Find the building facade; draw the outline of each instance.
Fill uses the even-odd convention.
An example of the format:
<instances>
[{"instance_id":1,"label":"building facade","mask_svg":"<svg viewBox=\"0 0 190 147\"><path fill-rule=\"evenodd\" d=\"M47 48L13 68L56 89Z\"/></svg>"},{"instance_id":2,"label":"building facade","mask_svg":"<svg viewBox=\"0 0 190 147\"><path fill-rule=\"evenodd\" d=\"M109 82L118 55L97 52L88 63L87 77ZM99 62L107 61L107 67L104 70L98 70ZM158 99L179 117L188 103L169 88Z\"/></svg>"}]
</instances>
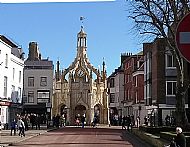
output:
<instances>
[{"instance_id":1,"label":"building facade","mask_svg":"<svg viewBox=\"0 0 190 147\"><path fill-rule=\"evenodd\" d=\"M141 52L133 56L131 53L128 53L128 57L124 62L124 71L125 79L124 88L125 92L123 104L124 104L125 115L127 115L134 116L134 120L136 121L138 116L140 118L140 122L138 123L142 124L145 116L146 114L144 102L144 62L143 53Z\"/></svg>"},{"instance_id":2,"label":"building facade","mask_svg":"<svg viewBox=\"0 0 190 147\"><path fill-rule=\"evenodd\" d=\"M30 42L29 45L29 52L27 60L23 63L25 63L24 70L24 82L23 103L23 109L24 113L29 113L39 114L42 116L48 116L46 115L47 113L50 118L51 114L52 103L53 85L53 62L48 59L42 59L39 51L38 44L35 42Z\"/></svg>"},{"instance_id":3,"label":"building facade","mask_svg":"<svg viewBox=\"0 0 190 147\"><path fill-rule=\"evenodd\" d=\"M176 95L175 97L176 92L177 75L176 66L176 60L175 58L170 51L170 50L167 46L165 40L161 38L157 39L155 39L154 42L150 43L144 43L143 45L144 59L145 60L144 67L144 73L145 71L144 80L145 84L144 87L144 91L145 91L144 95L145 103L148 115L150 119L153 123L153 125L166 125L166 119L165 119L167 115L171 118L176 118L175 117L175 116ZM186 106L184 107L188 108L187 102L188 102L186 98ZM170 122L171 123L173 123L170 118Z\"/></svg>"},{"instance_id":4,"label":"building facade","mask_svg":"<svg viewBox=\"0 0 190 147\"><path fill-rule=\"evenodd\" d=\"M59 60L57 63L57 67L55 75L54 85L53 106L53 114L55 115L59 114L60 115L65 115L67 123L71 124L75 124L75 120L78 116L79 120L84 115L86 120L85 120L88 125L93 121L94 116L98 117L99 124L100 123L108 124L108 105L107 86L106 77L105 62L103 62L103 67L102 71L95 68L89 61L87 54L87 35L84 30L82 26L81 29L77 36L77 53L76 57L69 67L60 72L59 65Z\"/></svg>"},{"instance_id":5,"label":"building facade","mask_svg":"<svg viewBox=\"0 0 190 147\"><path fill-rule=\"evenodd\" d=\"M21 104L22 102L23 80L23 75L24 61L23 52L21 48L12 41L5 36L1 35L0 36L0 90L0 120L2 124L4 124L8 123L14 118L16 114L21 112L22 110Z\"/></svg>"},{"instance_id":6,"label":"building facade","mask_svg":"<svg viewBox=\"0 0 190 147\"><path fill-rule=\"evenodd\" d=\"M125 93L124 88L124 78L125 80L124 71L124 63L123 65L124 60L128 57L128 54L122 53L121 56L121 65L116 69L115 70L107 79L109 102L109 109L110 115L109 113L110 119L111 126L112 125L118 125L115 122L115 120L118 116L118 120L121 124L121 118L126 115L125 109L123 109L123 102Z\"/></svg>"}]
</instances>

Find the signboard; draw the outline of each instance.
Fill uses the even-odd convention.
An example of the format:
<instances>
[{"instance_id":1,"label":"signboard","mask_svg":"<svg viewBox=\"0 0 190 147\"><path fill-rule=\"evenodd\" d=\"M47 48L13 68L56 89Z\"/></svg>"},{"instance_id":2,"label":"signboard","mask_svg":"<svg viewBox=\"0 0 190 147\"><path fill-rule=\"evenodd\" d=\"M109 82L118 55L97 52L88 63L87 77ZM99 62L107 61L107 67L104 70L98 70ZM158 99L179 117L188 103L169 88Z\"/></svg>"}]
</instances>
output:
<instances>
[{"instance_id":1,"label":"signboard","mask_svg":"<svg viewBox=\"0 0 190 147\"><path fill-rule=\"evenodd\" d=\"M9 102L4 101L0 101L0 106L10 106L11 103Z\"/></svg>"},{"instance_id":2,"label":"signboard","mask_svg":"<svg viewBox=\"0 0 190 147\"><path fill-rule=\"evenodd\" d=\"M37 102L40 103L48 103L49 101L49 99L41 99L43 98L39 99L38 97Z\"/></svg>"},{"instance_id":3,"label":"signboard","mask_svg":"<svg viewBox=\"0 0 190 147\"><path fill-rule=\"evenodd\" d=\"M46 103L46 107L49 108L47 107L51 108L51 103Z\"/></svg>"},{"instance_id":4,"label":"signboard","mask_svg":"<svg viewBox=\"0 0 190 147\"><path fill-rule=\"evenodd\" d=\"M178 25L176 32L176 44L178 48L179 51L184 58L189 62L190 62L190 13L188 13L181 21Z\"/></svg>"}]
</instances>

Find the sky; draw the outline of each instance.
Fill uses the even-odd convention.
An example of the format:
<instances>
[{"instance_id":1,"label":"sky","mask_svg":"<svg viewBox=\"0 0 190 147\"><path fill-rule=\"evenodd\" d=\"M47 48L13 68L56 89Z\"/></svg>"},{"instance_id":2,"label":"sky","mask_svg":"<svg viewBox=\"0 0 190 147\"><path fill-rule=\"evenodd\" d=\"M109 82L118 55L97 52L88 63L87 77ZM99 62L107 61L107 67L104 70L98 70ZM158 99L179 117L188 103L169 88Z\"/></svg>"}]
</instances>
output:
<instances>
[{"instance_id":1,"label":"sky","mask_svg":"<svg viewBox=\"0 0 190 147\"><path fill-rule=\"evenodd\" d=\"M108 77L120 64L120 59L121 53L125 53L130 52L134 54L141 50L141 46L131 30L134 24L128 17L128 6L125 0L115 0L117 1L103 2L75 2L53 3L18 3L16 4L0 3L0 34L5 35L22 47L26 58L28 57L28 50L29 42L34 41L38 43L42 58L48 58L53 61L55 68L56 64L56 61L59 60L61 69L67 68L74 60L76 56L77 34L80 30L82 24L80 20L81 15L85 18L83 21L84 30L87 34L87 54L91 64L98 68L102 66L103 58L104 58L106 64Z\"/></svg>"}]
</instances>

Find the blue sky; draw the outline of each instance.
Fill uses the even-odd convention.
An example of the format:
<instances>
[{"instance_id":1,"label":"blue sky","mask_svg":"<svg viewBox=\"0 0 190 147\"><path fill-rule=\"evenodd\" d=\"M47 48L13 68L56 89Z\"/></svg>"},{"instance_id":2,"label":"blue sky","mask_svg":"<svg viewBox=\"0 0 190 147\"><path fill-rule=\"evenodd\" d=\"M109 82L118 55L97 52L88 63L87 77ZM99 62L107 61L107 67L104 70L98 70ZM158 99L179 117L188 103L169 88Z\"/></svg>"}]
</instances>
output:
<instances>
[{"instance_id":1,"label":"blue sky","mask_svg":"<svg viewBox=\"0 0 190 147\"><path fill-rule=\"evenodd\" d=\"M79 19L81 15L84 16L84 29L87 34L87 52L90 62L97 68L102 64L103 56L105 59L108 76L110 75L112 71L120 65L120 57L121 53L128 52L136 53L140 51L141 45L139 45L136 38L131 31L133 25L130 19L128 19L127 4L124 0L117 0L113 2L82 2L60 3L40 3L18 4L4 4L0 3L0 34L6 35L18 44L21 45L25 53L26 58L28 55L28 46L30 41L37 41L43 58L47 58L47 57L55 63L59 58L61 65L61 69L68 67L74 59L76 55L77 34L80 30L81 23Z\"/></svg>"}]
</instances>

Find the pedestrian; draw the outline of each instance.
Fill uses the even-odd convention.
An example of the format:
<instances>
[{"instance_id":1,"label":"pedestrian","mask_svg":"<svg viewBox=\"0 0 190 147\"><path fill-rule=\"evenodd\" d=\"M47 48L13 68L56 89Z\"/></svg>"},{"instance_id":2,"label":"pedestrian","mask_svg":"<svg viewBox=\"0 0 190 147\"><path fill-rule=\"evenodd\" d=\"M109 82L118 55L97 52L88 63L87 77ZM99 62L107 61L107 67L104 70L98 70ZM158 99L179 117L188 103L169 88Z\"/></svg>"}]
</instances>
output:
<instances>
[{"instance_id":1,"label":"pedestrian","mask_svg":"<svg viewBox=\"0 0 190 147\"><path fill-rule=\"evenodd\" d=\"M170 144L171 145L167 145L164 147L186 147L186 140L185 136L182 131L182 128L181 127L177 127L176 130L177 135L174 137Z\"/></svg>"},{"instance_id":2,"label":"pedestrian","mask_svg":"<svg viewBox=\"0 0 190 147\"><path fill-rule=\"evenodd\" d=\"M141 126L140 125L140 116L137 116L137 120L136 118L137 122L137 127Z\"/></svg>"},{"instance_id":3,"label":"pedestrian","mask_svg":"<svg viewBox=\"0 0 190 147\"><path fill-rule=\"evenodd\" d=\"M174 139L174 143L175 142L177 146L182 147L186 147L186 140L185 136L182 131L182 128L178 127L177 126L176 131L177 135L176 136Z\"/></svg>"},{"instance_id":4,"label":"pedestrian","mask_svg":"<svg viewBox=\"0 0 190 147\"><path fill-rule=\"evenodd\" d=\"M144 123L147 127L148 125L148 119L146 115L144 118Z\"/></svg>"},{"instance_id":5,"label":"pedestrian","mask_svg":"<svg viewBox=\"0 0 190 147\"><path fill-rule=\"evenodd\" d=\"M56 128L59 128L60 122L60 115L58 113L55 119L56 123Z\"/></svg>"},{"instance_id":6,"label":"pedestrian","mask_svg":"<svg viewBox=\"0 0 190 147\"><path fill-rule=\"evenodd\" d=\"M122 125L121 123L122 127L122 131L124 128L126 131L126 125L125 127L126 123L126 116L123 116L122 121Z\"/></svg>"},{"instance_id":7,"label":"pedestrian","mask_svg":"<svg viewBox=\"0 0 190 147\"><path fill-rule=\"evenodd\" d=\"M25 127L25 131L29 130L28 129L28 126L26 118L26 114L22 119L24 123Z\"/></svg>"},{"instance_id":8,"label":"pedestrian","mask_svg":"<svg viewBox=\"0 0 190 147\"><path fill-rule=\"evenodd\" d=\"M132 128L131 123L131 118L129 114L127 118L126 119L127 129L129 132L130 128L131 126Z\"/></svg>"},{"instance_id":9,"label":"pedestrian","mask_svg":"<svg viewBox=\"0 0 190 147\"><path fill-rule=\"evenodd\" d=\"M11 137L12 135L13 130L14 132L14 137L16 134L16 128L17 124L16 126L16 120L14 118L11 123Z\"/></svg>"},{"instance_id":10,"label":"pedestrian","mask_svg":"<svg viewBox=\"0 0 190 147\"><path fill-rule=\"evenodd\" d=\"M23 121L22 121L21 117L19 117L17 123L17 125L19 129L19 134L18 135L22 137L23 135L25 138L25 126Z\"/></svg>"},{"instance_id":11,"label":"pedestrian","mask_svg":"<svg viewBox=\"0 0 190 147\"><path fill-rule=\"evenodd\" d=\"M57 126L56 125L56 116L54 114L52 118L53 123L53 127Z\"/></svg>"},{"instance_id":12,"label":"pedestrian","mask_svg":"<svg viewBox=\"0 0 190 147\"><path fill-rule=\"evenodd\" d=\"M119 122L119 118L118 114L116 114L114 115L115 125L118 126Z\"/></svg>"},{"instance_id":13,"label":"pedestrian","mask_svg":"<svg viewBox=\"0 0 190 147\"><path fill-rule=\"evenodd\" d=\"M85 120L85 116L83 115L81 119L82 127L83 128L84 128Z\"/></svg>"},{"instance_id":14,"label":"pedestrian","mask_svg":"<svg viewBox=\"0 0 190 147\"><path fill-rule=\"evenodd\" d=\"M41 118L39 114L38 113L35 119L36 129L36 130L39 129L40 131Z\"/></svg>"},{"instance_id":15,"label":"pedestrian","mask_svg":"<svg viewBox=\"0 0 190 147\"><path fill-rule=\"evenodd\" d=\"M98 122L98 120L97 116L94 116L93 121L93 127L97 127L96 126Z\"/></svg>"},{"instance_id":16,"label":"pedestrian","mask_svg":"<svg viewBox=\"0 0 190 147\"><path fill-rule=\"evenodd\" d=\"M171 125L170 124L170 116L166 115L165 120L166 127L167 126Z\"/></svg>"},{"instance_id":17,"label":"pedestrian","mask_svg":"<svg viewBox=\"0 0 190 147\"><path fill-rule=\"evenodd\" d=\"M122 116L120 114L119 119L119 126L123 125L122 124Z\"/></svg>"},{"instance_id":18,"label":"pedestrian","mask_svg":"<svg viewBox=\"0 0 190 147\"><path fill-rule=\"evenodd\" d=\"M60 126L63 127L61 126L65 127L65 122L66 124L65 120L66 122L65 118L64 113L60 118Z\"/></svg>"},{"instance_id":19,"label":"pedestrian","mask_svg":"<svg viewBox=\"0 0 190 147\"><path fill-rule=\"evenodd\" d=\"M36 116L35 114L31 114L30 117L30 121L32 129L34 128Z\"/></svg>"},{"instance_id":20,"label":"pedestrian","mask_svg":"<svg viewBox=\"0 0 190 147\"><path fill-rule=\"evenodd\" d=\"M76 119L76 126L79 127L80 122L78 116Z\"/></svg>"}]
</instances>

